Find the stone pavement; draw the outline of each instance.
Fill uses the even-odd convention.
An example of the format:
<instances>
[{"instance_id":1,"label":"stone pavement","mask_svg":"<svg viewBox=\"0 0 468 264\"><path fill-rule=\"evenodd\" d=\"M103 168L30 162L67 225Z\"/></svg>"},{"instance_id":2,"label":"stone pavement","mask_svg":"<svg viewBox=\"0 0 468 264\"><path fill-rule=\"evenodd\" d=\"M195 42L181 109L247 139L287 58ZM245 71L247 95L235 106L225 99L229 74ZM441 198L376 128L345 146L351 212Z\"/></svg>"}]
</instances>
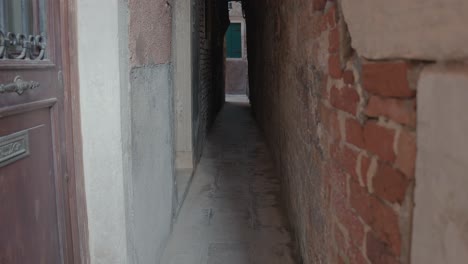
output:
<instances>
[{"instance_id":1,"label":"stone pavement","mask_svg":"<svg viewBox=\"0 0 468 264\"><path fill-rule=\"evenodd\" d=\"M184 203L179 214L162 260L162 264L291 264L296 263L293 258L293 245L284 210L281 206L280 187L268 150L250 113L250 108L246 96L228 96L226 104L217 119L208 137L202 157Z\"/></svg>"}]
</instances>

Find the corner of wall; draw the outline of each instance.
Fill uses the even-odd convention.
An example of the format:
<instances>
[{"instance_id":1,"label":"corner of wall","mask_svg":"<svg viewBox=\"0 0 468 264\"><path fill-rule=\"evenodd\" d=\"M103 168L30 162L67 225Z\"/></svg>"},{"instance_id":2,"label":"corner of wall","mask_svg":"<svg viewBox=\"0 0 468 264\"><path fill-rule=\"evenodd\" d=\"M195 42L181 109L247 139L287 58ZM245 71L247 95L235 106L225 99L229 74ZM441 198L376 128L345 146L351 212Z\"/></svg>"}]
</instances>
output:
<instances>
[{"instance_id":1,"label":"corner of wall","mask_svg":"<svg viewBox=\"0 0 468 264\"><path fill-rule=\"evenodd\" d=\"M118 39L120 84L120 114L121 118L122 144L123 155L121 164L124 175L124 183L125 205L126 212L125 217L126 221L127 249L127 259L128 263L134 263L136 257L134 223L133 219L134 211L132 203L133 192L132 167L132 154L131 150L132 146L132 128L131 103L130 96L131 88L129 76L130 69L129 32L128 28L129 22L129 11L128 0L119 0L118 3L119 7L118 14L118 27L119 35Z\"/></svg>"},{"instance_id":2,"label":"corner of wall","mask_svg":"<svg viewBox=\"0 0 468 264\"><path fill-rule=\"evenodd\" d=\"M147 0L141 1L130 0L128 29L129 39L128 46L130 55L129 84L128 98L129 102L130 128L131 170L129 187L130 191L129 204L130 220L134 252L132 263L149 263L159 260L171 231L174 206L174 153L174 114L173 97L174 97L172 76L173 68L171 56L172 31L171 27L173 7L163 0L151 1Z\"/></svg>"},{"instance_id":3,"label":"corner of wall","mask_svg":"<svg viewBox=\"0 0 468 264\"><path fill-rule=\"evenodd\" d=\"M192 56L192 1L174 0L172 28L173 28L172 39L172 52L173 70L172 74L174 97L173 103L174 109L174 131L176 163L176 168L190 169L194 168L193 160L192 115L192 70L193 63Z\"/></svg>"},{"instance_id":4,"label":"corner of wall","mask_svg":"<svg viewBox=\"0 0 468 264\"><path fill-rule=\"evenodd\" d=\"M94 263L129 263L129 253L128 249L129 241L127 199L126 189L129 172L128 164L129 148L127 141L130 131L126 128L130 118L123 114L128 107L123 99L125 93L128 89L128 50L125 46L127 35L126 15L127 11L126 1L115 1L105 0L97 2L89 0L77 1L78 60L80 75L80 103L83 149L83 163L88 220L90 261ZM106 10L106 15L102 16L102 10Z\"/></svg>"}]
</instances>

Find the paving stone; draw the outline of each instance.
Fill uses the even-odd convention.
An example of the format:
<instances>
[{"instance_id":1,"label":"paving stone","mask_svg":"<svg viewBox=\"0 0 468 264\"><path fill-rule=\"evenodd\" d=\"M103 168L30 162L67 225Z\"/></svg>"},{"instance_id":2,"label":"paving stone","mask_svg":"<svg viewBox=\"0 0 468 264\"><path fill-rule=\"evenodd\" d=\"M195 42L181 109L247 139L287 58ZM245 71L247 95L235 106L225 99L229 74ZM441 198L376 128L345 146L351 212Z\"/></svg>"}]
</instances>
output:
<instances>
[{"instance_id":1,"label":"paving stone","mask_svg":"<svg viewBox=\"0 0 468 264\"><path fill-rule=\"evenodd\" d=\"M246 96L228 96L226 104L216 121L208 136L204 152L175 225L164 254L161 264L290 264L297 263L293 257L293 240L289 231L285 210L279 206L281 200L280 183L275 172L271 157L250 113L250 108Z\"/></svg>"}]
</instances>

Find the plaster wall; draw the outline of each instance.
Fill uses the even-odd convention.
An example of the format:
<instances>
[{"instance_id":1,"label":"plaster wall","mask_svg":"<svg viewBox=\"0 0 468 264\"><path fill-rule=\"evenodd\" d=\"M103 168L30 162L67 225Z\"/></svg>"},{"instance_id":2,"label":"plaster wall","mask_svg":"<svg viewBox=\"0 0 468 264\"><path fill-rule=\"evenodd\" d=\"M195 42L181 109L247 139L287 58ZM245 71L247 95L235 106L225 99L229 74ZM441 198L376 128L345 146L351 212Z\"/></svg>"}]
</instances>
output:
<instances>
[{"instance_id":1,"label":"plaster wall","mask_svg":"<svg viewBox=\"0 0 468 264\"><path fill-rule=\"evenodd\" d=\"M248 81L248 64L247 60L237 59L227 59L226 64L226 94L241 94L245 95L247 93Z\"/></svg>"},{"instance_id":2,"label":"plaster wall","mask_svg":"<svg viewBox=\"0 0 468 264\"><path fill-rule=\"evenodd\" d=\"M418 136L417 140L418 152L416 175L415 202L412 247L412 263L465 263L468 258L468 204L468 193L466 189L468 182L467 174L468 168L468 161L466 133L468 129L468 117L466 113L466 98L468 98L468 66L441 66L429 67L422 72L418 87Z\"/></svg>"},{"instance_id":3,"label":"plaster wall","mask_svg":"<svg viewBox=\"0 0 468 264\"><path fill-rule=\"evenodd\" d=\"M133 68L131 72L131 105L132 153L131 157L132 165L131 184L129 194L130 229L132 236L133 259L132 263L154 263L160 258L171 229L174 188L174 170L173 163L174 157L173 134L172 93L170 69L170 64L160 64Z\"/></svg>"},{"instance_id":4,"label":"plaster wall","mask_svg":"<svg viewBox=\"0 0 468 264\"><path fill-rule=\"evenodd\" d=\"M174 142L173 138L174 130L172 71L171 47L172 43L172 9L171 2L163 0L129 0L129 22L130 84L129 96L131 107L131 157L132 169L128 186L128 211L129 215L128 226L131 235L129 247L132 253L132 263L158 263L170 233L171 229L175 196L174 192L175 184L174 161Z\"/></svg>"},{"instance_id":5,"label":"plaster wall","mask_svg":"<svg viewBox=\"0 0 468 264\"><path fill-rule=\"evenodd\" d=\"M234 1L230 2L232 9L229 10L229 17L232 18L243 18L242 6L241 2L237 2Z\"/></svg>"},{"instance_id":6,"label":"plaster wall","mask_svg":"<svg viewBox=\"0 0 468 264\"><path fill-rule=\"evenodd\" d=\"M352 44L359 54L366 58L377 59L400 58L431 60L457 60L461 58L468 58L468 32L465 27L468 23L468 17L466 13L468 9L468 2L464 0L417 0L413 1L397 0L393 1L379 0L341 0L342 8L352 39Z\"/></svg>"},{"instance_id":7,"label":"plaster wall","mask_svg":"<svg viewBox=\"0 0 468 264\"><path fill-rule=\"evenodd\" d=\"M80 81L80 92L85 183L88 213L89 243L91 263L157 263L170 233L173 213L174 189L173 97L172 90L170 54L171 40L171 9L166 1L85 1L78 2L78 38Z\"/></svg>"},{"instance_id":8,"label":"plaster wall","mask_svg":"<svg viewBox=\"0 0 468 264\"><path fill-rule=\"evenodd\" d=\"M192 33L192 0L175 0L173 35L173 54L174 68L173 72L174 88L175 133L176 153L176 168L181 169L190 169L194 167L193 160L192 125Z\"/></svg>"},{"instance_id":9,"label":"plaster wall","mask_svg":"<svg viewBox=\"0 0 468 264\"><path fill-rule=\"evenodd\" d=\"M129 30L129 38L130 60L132 66L166 63L170 61L171 53L172 23L172 8L169 1L157 0L128 0L130 13Z\"/></svg>"},{"instance_id":10,"label":"plaster wall","mask_svg":"<svg viewBox=\"0 0 468 264\"><path fill-rule=\"evenodd\" d=\"M128 88L128 60L126 2L122 1L101 0L103 1L82 0L77 2L79 65L79 71L82 133L83 143L83 160L88 221L90 259L91 263L128 263L128 246L126 197L125 193L127 173L129 169L128 157L131 151L126 141L131 133L127 125L129 121L124 113L129 111L126 104L122 104L122 96ZM106 15L101 15L104 10Z\"/></svg>"}]
</instances>

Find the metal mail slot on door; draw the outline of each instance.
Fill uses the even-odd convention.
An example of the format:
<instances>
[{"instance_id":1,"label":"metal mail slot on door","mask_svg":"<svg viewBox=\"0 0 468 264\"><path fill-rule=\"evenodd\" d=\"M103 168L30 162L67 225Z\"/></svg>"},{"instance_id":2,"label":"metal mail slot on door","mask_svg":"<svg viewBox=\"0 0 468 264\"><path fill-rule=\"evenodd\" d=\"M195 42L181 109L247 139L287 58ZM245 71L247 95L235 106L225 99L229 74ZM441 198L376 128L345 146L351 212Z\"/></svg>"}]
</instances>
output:
<instances>
[{"instance_id":1,"label":"metal mail slot on door","mask_svg":"<svg viewBox=\"0 0 468 264\"><path fill-rule=\"evenodd\" d=\"M6 136L0 137L0 168L12 163L29 155L30 154L29 147L29 139L28 130L11 134Z\"/></svg>"}]
</instances>

